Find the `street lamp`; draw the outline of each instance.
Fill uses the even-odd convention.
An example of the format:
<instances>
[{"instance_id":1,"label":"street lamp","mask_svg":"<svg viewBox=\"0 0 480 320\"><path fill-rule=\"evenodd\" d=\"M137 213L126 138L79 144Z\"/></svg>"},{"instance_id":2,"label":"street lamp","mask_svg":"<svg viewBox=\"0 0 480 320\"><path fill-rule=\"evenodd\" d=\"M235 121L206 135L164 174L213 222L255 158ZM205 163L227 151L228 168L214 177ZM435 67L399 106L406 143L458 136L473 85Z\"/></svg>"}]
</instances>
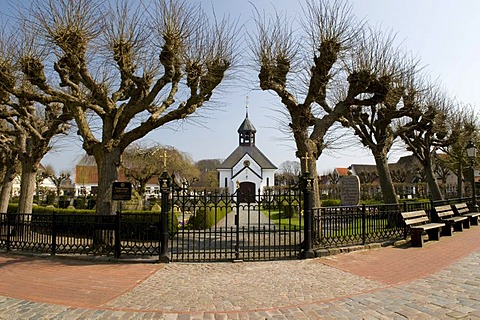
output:
<instances>
[{"instance_id":1,"label":"street lamp","mask_svg":"<svg viewBox=\"0 0 480 320\"><path fill-rule=\"evenodd\" d=\"M471 177L472 189L472 207L474 211L474 212L478 212L478 206L476 200L476 193L475 178L474 161L476 157L477 153L477 149L472 140L470 140L466 148L467 155L470 160Z\"/></svg>"}]
</instances>

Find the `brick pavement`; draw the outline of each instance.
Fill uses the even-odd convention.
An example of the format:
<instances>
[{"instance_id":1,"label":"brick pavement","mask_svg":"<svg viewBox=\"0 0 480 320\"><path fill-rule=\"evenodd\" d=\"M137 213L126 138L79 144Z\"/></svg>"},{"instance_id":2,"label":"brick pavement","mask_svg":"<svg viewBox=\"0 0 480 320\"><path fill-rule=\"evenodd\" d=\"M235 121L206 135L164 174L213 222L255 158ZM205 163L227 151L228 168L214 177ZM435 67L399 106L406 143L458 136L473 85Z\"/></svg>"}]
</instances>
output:
<instances>
[{"instance_id":1,"label":"brick pavement","mask_svg":"<svg viewBox=\"0 0 480 320\"><path fill-rule=\"evenodd\" d=\"M440 241L427 243L423 248L404 248L390 247L309 260L243 263L190 264L176 263L167 265L155 264L122 264L50 259L0 254L0 319L395 319L480 319L480 227L475 227L450 237L442 237Z\"/></svg>"}]
</instances>

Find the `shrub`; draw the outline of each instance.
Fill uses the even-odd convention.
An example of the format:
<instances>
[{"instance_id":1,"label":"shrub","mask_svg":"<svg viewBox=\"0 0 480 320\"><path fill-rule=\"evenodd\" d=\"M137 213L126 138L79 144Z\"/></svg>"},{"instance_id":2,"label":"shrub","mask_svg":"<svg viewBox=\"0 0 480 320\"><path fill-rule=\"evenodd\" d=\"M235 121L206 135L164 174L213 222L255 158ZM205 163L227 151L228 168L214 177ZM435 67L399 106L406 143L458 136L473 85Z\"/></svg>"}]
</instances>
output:
<instances>
[{"instance_id":1,"label":"shrub","mask_svg":"<svg viewBox=\"0 0 480 320\"><path fill-rule=\"evenodd\" d=\"M73 204L75 208L80 209L85 209L86 207L86 199L84 198L79 198L81 197L74 199L74 203Z\"/></svg>"},{"instance_id":2,"label":"shrub","mask_svg":"<svg viewBox=\"0 0 480 320\"><path fill-rule=\"evenodd\" d=\"M293 205L289 204L281 203L280 208L279 206L280 216L282 218L291 218L298 217L299 212L299 208L297 205Z\"/></svg>"},{"instance_id":3,"label":"shrub","mask_svg":"<svg viewBox=\"0 0 480 320\"><path fill-rule=\"evenodd\" d=\"M208 229L214 226L219 221L226 216L227 213L231 211L231 209L229 206L225 206L225 202L220 201L217 206L212 205L208 205L204 207L198 207L193 215L189 219L187 226L187 228L192 229L201 230Z\"/></svg>"},{"instance_id":4,"label":"shrub","mask_svg":"<svg viewBox=\"0 0 480 320\"><path fill-rule=\"evenodd\" d=\"M12 213L16 213L18 210L18 203L9 203L8 206L7 212Z\"/></svg>"},{"instance_id":5,"label":"shrub","mask_svg":"<svg viewBox=\"0 0 480 320\"><path fill-rule=\"evenodd\" d=\"M322 200L321 203L322 207L326 207L339 206L341 205L341 200L339 199L324 199L326 200Z\"/></svg>"},{"instance_id":6,"label":"shrub","mask_svg":"<svg viewBox=\"0 0 480 320\"><path fill-rule=\"evenodd\" d=\"M70 199L67 199L69 198L65 196L61 196L59 199L58 203L58 207L62 209L68 208L70 204Z\"/></svg>"},{"instance_id":7,"label":"shrub","mask_svg":"<svg viewBox=\"0 0 480 320\"><path fill-rule=\"evenodd\" d=\"M55 195L53 194L49 194L51 193L47 194L46 200L46 204L49 205L53 205L55 200Z\"/></svg>"},{"instance_id":8,"label":"shrub","mask_svg":"<svg viewBox=\"0 0 480 320\"><path fill-rule=\"evenodd\" d=\"M199 230L207 229L215 225L215 220L214 211L213 214L208 210L209 212L206 211L205 208L198 208L195 213L195 214L190 217L188 224L189 228Z\"/></svg>"}]
</instances>

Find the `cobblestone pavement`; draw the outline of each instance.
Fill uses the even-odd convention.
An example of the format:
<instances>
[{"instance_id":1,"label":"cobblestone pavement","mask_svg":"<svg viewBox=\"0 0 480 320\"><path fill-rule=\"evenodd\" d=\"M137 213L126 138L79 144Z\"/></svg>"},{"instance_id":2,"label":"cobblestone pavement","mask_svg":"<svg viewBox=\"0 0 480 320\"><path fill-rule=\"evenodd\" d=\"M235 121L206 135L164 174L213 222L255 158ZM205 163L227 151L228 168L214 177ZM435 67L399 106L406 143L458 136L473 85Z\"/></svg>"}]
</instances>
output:
<instances>
[{"instance_id":1,"label":"cobblestone pavement","mask_svg":"<svg viewBox=\"0 0 480 320\"><path fill-rule=\"evenodd\" d=\"M118 264L0 255L0 319L480 319L480 227L476 227L450 237L442 237L440 241L428 243L422 248L390 247L308 260L245 263L171 264Z\"/></svg>"}]
</instances>

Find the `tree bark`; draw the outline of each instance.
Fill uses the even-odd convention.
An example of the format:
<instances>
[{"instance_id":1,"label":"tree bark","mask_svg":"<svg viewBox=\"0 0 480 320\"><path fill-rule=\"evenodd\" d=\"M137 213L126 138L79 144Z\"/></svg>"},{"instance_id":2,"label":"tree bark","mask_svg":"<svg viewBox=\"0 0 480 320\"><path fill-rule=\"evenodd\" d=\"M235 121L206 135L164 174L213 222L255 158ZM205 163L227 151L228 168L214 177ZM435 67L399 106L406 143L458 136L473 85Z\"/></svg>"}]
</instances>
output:
<instances>
[{"instance_id":1,"label":"tree bark","mask_svg":"<svg viewBox=\"0 0 480 320\"><path fill-rule=\"evenodd\" d=\"M432 161L427 160L424 166L426 180L429 187L430 193L430 198L433 200L443 200L443 197L439 186L433 170Z\"/></svg>"},{"instance_id":2,"label":"tree bark","mask_svg":"<svg viewBox=\"0 0 480 320\"><path fill-rule=\"evenodd\" d=\"M321 206L320 192L318 175L316 174L317 170L316 159L312 159L309 163L309 170L312 174L311 177L313 180L313 207L316 208Z\"/></svg>"},{"instance_id":3,"label":"tree bark","mask_svg":"<svg viewBox=\"0 0 480 320\"><path fill-rule=\"evenodd\" d=\"M387 204L397 204L398 202L397 196L394 188L388 165L387 157L384 155L375 155L375 160L378 173L379 177L380 185L383 197L384 203Z\"/></svg>"},{"instance_id":4,"label":"tree bark","mask_svg":"<svg viewBox=\"0 0 480 320\"><path fill-rule=\"evenodd\" d=\"M118 147L107 151L103 148L93 153L97 164L98 175L99 179L98 184L98 188L96 208L96 215L114 215L116 212L116 204L112 200L112 185L118 178L118 170L120 163L121 152Z\"/></svg>"},{"instance_id":5,"label":"tree bark","mask_svg":"<svg viewBox=\"0 0 480 320\"><path fill-rule=\"evenodd\" d=\"M463 167L461 161L458 162L457 175L457 196L458 198L462 198L464 194L463 177Z\"/></svg>"},{"instance_id":6,"label":"tree bark","mask_svg":"<svg viewBox=\"0 0 480 320\"><path fill-rule=\"evenodd\" d=\"M24 214L31 214L32 212L35 189L36 177L38 166L37 162L31 158L25 158L20 160L22 172L21 177L21 182L20 186L21 190L20 194L18 212Z\"/></svg>"},{"instance_id":7,"label":"tree bark","mask_svg":"<svg viewBox=\"0 0 480 320\"><path fill-rule=\"evenodd\" d=\"M300 162L300 166L302 177L307 177L313 180L313 207L320 207L321 205L318 182L318 178L316 160L317 162L318 157L317 155L321 154L321 150L318 150L312 140L308 139L304 139L300 135L295 137L298 152L296 154ZM305 135L306 129L301 132Z\"/></svg>"},{"instance_id":8,"label":"tree bark","mask_svg":"<svg viewBox=\"0 0 480 320\"><path fill-rule=\"evenodd\" d=\"M16 166L14 165L9 165L11 166L7 166L5 174L3 180L2 184L2 188L0 192L0 213L7 213L8 209L8 205L10 200L12 187L13 187L13 182L15 177L17 173Z\"/></svg>"}]
</instances>

